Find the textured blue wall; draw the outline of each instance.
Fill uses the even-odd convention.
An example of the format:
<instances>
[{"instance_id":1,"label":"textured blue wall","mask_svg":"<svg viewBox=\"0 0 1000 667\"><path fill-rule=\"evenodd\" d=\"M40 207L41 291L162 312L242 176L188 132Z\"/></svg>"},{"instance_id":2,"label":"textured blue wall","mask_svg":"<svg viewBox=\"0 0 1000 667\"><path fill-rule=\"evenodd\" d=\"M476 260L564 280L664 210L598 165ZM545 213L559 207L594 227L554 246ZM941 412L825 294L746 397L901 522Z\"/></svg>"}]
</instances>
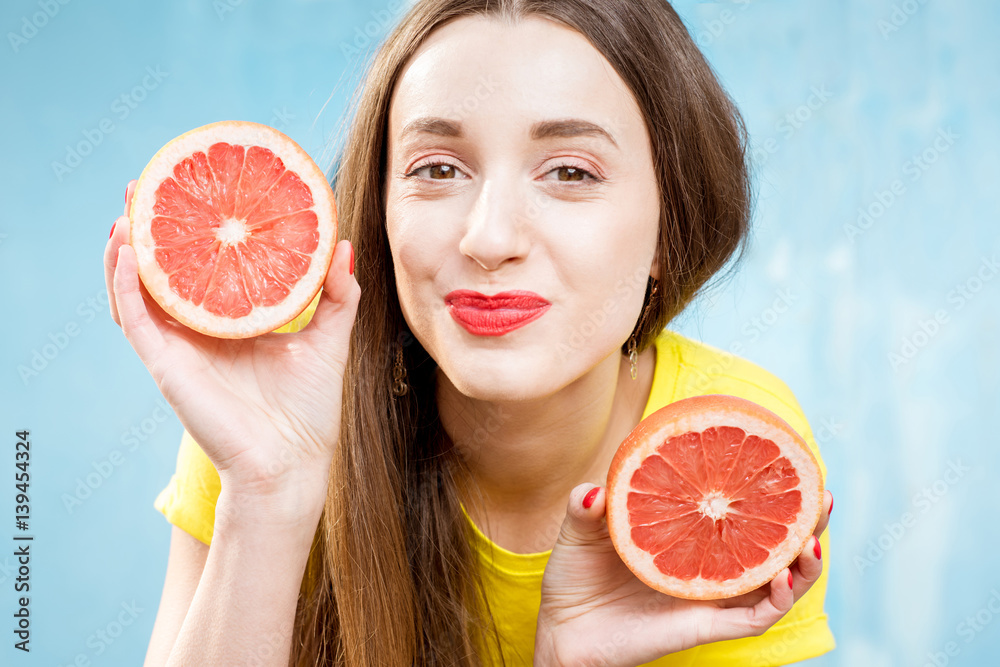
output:
<instances>
[{"instance_id":1,"label":"textured blue wall","mask_svg":"<svg viewBox=\"0 0 1000 667\"><path fill-rule=\"evenodd\" d=\"M746 0L701 4L687 0L677 7L747 117L759 168L759 204L753 248L737 275L709 293L676 324L681 331L728 350L738 344L744 355L781 376L796 393L821 443L835 498L827 607L839 647L814 665L995 665L1000 652L997 496L991 482L998 470L998 366L1000 75L1000 4L986 0ZM173 470L181 427L107 311L101 259L109 227L121 210L124 186L166 140L203 123L230 118L268 123L290 134L325 168L329 166L345 105L365 59L352 46L384 37L399 2L243 2L239 1L153 3L8 0L0 9L0 202L0 258L3 361L0 365L0 481L0 631L2 664L68 665L81 654L95 665L140 664L155 615L166 562L169 526L151 505ZM32 653L26 657L11 648L14 578L12 545L14 431L32 431ZM117 637L99 638L120 618L131 621ZM64 499L75 494L86 497L69 508Z\"/></svg>"}]
</instances>

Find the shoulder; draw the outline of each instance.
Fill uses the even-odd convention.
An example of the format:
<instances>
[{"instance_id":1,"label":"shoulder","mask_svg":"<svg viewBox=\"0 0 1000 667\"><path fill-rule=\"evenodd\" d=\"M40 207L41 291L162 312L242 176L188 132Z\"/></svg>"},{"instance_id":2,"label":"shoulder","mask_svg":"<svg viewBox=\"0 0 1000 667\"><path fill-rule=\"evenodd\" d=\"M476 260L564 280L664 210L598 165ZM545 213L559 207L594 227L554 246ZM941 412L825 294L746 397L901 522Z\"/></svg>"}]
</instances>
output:
<instances>
[{"instance_id":1,"label":"shoulder","mask_svg":"<svg viewBox=\"0 0 1000 667\"><path fill-rule=\"evenodd\" d=\"M668 359L672 359L677 366L677 380L674 401L691 396L715 393L732 393L747 398L746 394L765 395L767 400L776 400L787 403L787 407L798 409L798 404L793 393L784 381L759 365L733 353L687 337L669 330L664 330L657 341L658 345L669 349Z\"/></svg>"},{"instance_id":2,"label":"shoulder","mask_svg":"<svg viewBox=\"0 0 1000 667\"><path fill-rule=\"evenodd\" d=\"M657 361L653 388L646 414L665 405L688 397L711 394L726 394L741 397L759 404L773 412L783 419L804 438L818 458L819 450L808 421L795 395L784 381L764 368L736 354L690 338L666 328L656 339ZM820 458L820 464L825 477L825 467Z\"/></svg>"}]
</instances>

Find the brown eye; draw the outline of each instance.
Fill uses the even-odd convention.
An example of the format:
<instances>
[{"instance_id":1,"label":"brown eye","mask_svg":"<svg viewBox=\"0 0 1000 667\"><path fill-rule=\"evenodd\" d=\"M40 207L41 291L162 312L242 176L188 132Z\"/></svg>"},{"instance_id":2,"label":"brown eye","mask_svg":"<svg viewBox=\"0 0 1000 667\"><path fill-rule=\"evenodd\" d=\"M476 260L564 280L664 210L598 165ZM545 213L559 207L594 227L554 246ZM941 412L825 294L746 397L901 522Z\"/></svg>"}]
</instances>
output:
<instances>
[{"instance_id":1,"label":"brown eye","mask_svg":"<svg viewBox=\"0 0 1000 667\"><path fill-rule=\"evenodd\" d=\"M456 167L447 163L428 163L420 166L404 176L409 177L418 175L426 169L428 173L429 180L453 180L457 178L458 171Z\"/></svg>"},{"instance_id":2,"label":"brown eye","mask_svg":"<svg viewBox=\"0 0 1000 667\"><path fill-rule=\"evenodd\" d=\"M428 166L430 177L433 179L439 180L444 179L454 178L456 171L452 165L446 164L436 164ZM434 173L440 174L440 178L435 178Z\"/></svg>"},{"instance_id":3,"label":"brown eye","mask_svg":"<svg viewBox=\"0 0 1000 667\"><path fill-rule=\"evenodd\" d=\"M589 173L581 169L575 167L563 166L558 168L560 181L579 181L584 180Z\"/></svg>"},{"instance_id":4,"label":"brown eye","mask_svg":"<svg viewBox=\"0 0 1000 667\"><path fill-rule=\"evenodd\" d=\"M595 176L592 172L572 164L561 164L552 168L545 176L556 174L556 180L560 182L571 183L579 183L582 185L594 185L602 182L602 179Z\"/></svg>"}]
</instances>

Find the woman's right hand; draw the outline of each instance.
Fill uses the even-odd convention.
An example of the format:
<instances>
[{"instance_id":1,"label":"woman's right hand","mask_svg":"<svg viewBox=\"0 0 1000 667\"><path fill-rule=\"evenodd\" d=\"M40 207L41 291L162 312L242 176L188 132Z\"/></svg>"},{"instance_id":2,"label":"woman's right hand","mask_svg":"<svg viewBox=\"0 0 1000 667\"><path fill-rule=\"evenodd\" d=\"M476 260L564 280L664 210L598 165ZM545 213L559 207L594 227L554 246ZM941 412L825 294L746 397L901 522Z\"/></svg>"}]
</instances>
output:
<instances>
[{"instance_id":1,"label":"woman's right hand","mask_svg":"<svg viewBox=\"0 0 1000 667\"><path fill-rule=\"evenodd\" d=\"M116 221L104 254L105 274L111 313L183 425L217 468L225 491L236 496L288 501L300 512L306 500L311 510L325 501L329 467L339 435L343 381L350 337L360 297L360 287L352 274L353 250L348 241L339 241L314 315L306 328L296 333L270 333L247 339L223 339L204 335L177 322L154 301L139 278L136 256L130 244L129 210L136 181L127 185L125 211Z\"/></svg>"}]
</instances>

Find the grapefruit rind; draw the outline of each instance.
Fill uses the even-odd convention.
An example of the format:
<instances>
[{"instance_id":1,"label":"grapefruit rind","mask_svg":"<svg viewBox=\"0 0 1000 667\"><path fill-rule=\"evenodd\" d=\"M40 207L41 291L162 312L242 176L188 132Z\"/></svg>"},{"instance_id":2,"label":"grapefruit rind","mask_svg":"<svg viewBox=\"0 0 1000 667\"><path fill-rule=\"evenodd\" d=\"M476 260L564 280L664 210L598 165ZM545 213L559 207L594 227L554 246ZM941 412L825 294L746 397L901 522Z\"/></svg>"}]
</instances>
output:
<instances>
[{"instance_id":1,"label":"grapefruit rind","mask_svg":"<svg viewBox=\"0 0 1000 667\"><path fill-rule=\"evenodd\" d=\"M336 244L337 220L334 196L326 177L307 153L293 140L283 133L266 125L245 121L221 121L195 128L171 140L156 153L143 170L134 189L130 214L130 242L136 254L139 275L150 294L165 311L186 326L202 333L221 338L248 338L272 331L295 319L314 299L322 287L331 264ZM317 214L319 238L317 249L311 254L309 268L280 303L270 306L257 306L245 317L232 318L215 315L176 294L169 285L169 275L160 269L155 258L156 245L151 232L157 189L162 181L173 176L173 167L197 151L207 152L209 147L220 142L248 147L253 145L265 147L281 159L287 169L296 173L309 186L313 199L312 210Z\"/></svg>"},{"instance_id":2,"label":"grapefruit rind","mask_svg":"<svg viewBox=\"0 0 1000 667\"><path fill-rule=\"evenodd\" d=\"M674 597L703 600L726 598L743 594L765 585L796 559L819 522L823 504L824 486L820 467L810 447L784 420L756 403L737 397L725 395L709 395L683 399L662 408L647 417L623 441L610 465L607 483L607 524L612 542L623 561L638 578L652 588ZM802 491L802 505L794 523L788 526L788 535L761 565L746 570L737 578L724 581L708 580L699 576L692 579L680 579L663 573L654 563L655 555L640 548L632 540L627 498L633 472L669 438L693 431L702 432L709 427L735 426L750 434L773 441L795 468L800 483L794 488Z\"/></svg>"}]
</instances>

